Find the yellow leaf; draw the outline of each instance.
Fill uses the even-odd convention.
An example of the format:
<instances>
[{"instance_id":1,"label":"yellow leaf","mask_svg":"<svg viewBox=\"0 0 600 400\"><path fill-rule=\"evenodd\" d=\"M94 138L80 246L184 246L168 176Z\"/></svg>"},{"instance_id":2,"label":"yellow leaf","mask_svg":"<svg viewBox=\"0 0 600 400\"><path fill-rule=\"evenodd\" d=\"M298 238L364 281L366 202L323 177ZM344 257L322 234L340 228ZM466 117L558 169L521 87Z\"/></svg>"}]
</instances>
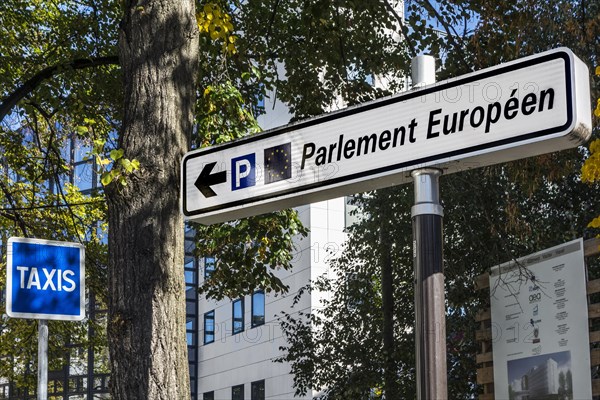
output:
<instances>
[{"instance_id":1,"label":"yellow leaf","mask_svg":"<svg viewBox=\"0 0 600 400\"><path fill-rule=\"evenodd\" d=\"M600 76L600 66L597 66L595 70L595 74L598 76Z\"/></svg>"},{"instance_id":2,"label":"yellow leaf","mask_svg":"<svg viewBox=\"0 0 600 400\"><path fill-rule=\"evenodd\" d=\"M589 148L591 153L595 153L600 152L600 139L596 139L591 142Z\"/></svg>"},{"instance_id":3,"label":"yellow leaf","mask_svg":"<svg viewBox=\"0 0 600 400\"><path fill-rule=\"evenodd\" d=\"M599 216L595 218L588 224L588 227L593 228L600 228L600 216Z\"/></svg>"},{"instance_id":4,"label":"yellow leaf","mask_svg":"<svg viewBox=\"0 0 600 400\"><path fill-rule=\"evenodd\" d=\"M581 179L583 182L587 182L591 183L600 180L600 153L593 153L584 163L581 169Z\"/></svg>"}]
</instances>

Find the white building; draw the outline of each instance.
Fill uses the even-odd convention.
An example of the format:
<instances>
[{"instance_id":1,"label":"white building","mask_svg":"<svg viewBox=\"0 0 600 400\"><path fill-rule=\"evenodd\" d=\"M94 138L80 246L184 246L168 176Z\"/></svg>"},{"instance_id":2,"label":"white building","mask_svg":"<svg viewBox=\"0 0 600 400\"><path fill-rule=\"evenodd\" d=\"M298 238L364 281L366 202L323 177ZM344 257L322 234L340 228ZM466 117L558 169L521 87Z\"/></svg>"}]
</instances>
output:
<instances>
[{"instance_id":1,"label":"white building","mask_svg":"<svg viewBox=\"0 0 600 400\"><path fill-rule=\"evenodd\" d=\"M534 398L555 394L558 394L559 388L559 372L557 362L551 358L548 358L547 360L532 368L522 377L522 389L527 392L529 397Z\"/></svg>"},{"instance_id":2,"label":"white building","mask_svg":"<svg viewBox=\"0 0 600 400\"><path fill-rule=\"evenodd\" d=\"M345 202L342 198L299 207L298 211L305 226L310 228L310 233L306 238L297 241L298 249L293 270L280 272L279 276L290 289L286 295L271 295L259 290L243 298L216 302L199 299L199 310L198 389L199 399L253 399L294 399L293 378L288 364L272 362L281 355L279 347L286 344L278 320L281 310L289 313L308 312L320 305L319 301L326 293L306 292L292 310L292 301L297 292L311 280L328 273L328 260L340 251L346 237L343 231L346 221ZM311 393L306 397L298 397L306 399L313 398ZM213 259L208 259L209 266Z\"/></svg>"},{"instance_id":3,"label":"white building","mask_svg":"<svg viewBox=\"0 0 600 400\"><path fill-rule=\"evenodd\" d=\"M289 364L273 362L283 354L278 348L287 344L283 336L278 318L282 311L292 314L307 313L320 306L320 299L328 294L314 291L302 295L300 302L292 308L293 299L300 289L318 277L329 273L328 266L331 259L341 252L346 236L343 228L352 221L348 215L349 207L345 197L297 207L301 221L309 230L308 236L302 239L296 237L296 254L293 260L293 269L289 271L278 271L277 275L290 289L285 295L266 294L259 288L252 294L240 299L230 299L217 302L198 297L198 359L196 372L197 380L197 395L199 400L211 400L312 399L312 392L303 397L294 397L293 378ZM285 125L292 116L283 102L269 103L265 104L266 114L259 118L259 124L265 129ZM200 259L200 279L214 267L214 259Z\"/></svg>"}]
</instances>

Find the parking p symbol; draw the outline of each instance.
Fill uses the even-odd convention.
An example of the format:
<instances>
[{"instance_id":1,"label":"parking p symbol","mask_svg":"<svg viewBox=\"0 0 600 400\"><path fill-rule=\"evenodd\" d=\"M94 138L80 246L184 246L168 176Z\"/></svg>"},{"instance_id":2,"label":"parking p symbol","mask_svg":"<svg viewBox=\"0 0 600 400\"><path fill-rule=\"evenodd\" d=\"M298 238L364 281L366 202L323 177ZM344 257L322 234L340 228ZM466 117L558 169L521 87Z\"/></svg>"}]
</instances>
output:
<instances>
[{"instance_id":1,"label":"parking p symbol","mask_svg":"<svg viewBox=\"0 0 600 400\"><path fill-rule=\"evenodd\" d=\"M255 157L255 153L250 154L234 158L231 160L232 182L232 191L256 185Z\"/></svg>"}]
</instances>

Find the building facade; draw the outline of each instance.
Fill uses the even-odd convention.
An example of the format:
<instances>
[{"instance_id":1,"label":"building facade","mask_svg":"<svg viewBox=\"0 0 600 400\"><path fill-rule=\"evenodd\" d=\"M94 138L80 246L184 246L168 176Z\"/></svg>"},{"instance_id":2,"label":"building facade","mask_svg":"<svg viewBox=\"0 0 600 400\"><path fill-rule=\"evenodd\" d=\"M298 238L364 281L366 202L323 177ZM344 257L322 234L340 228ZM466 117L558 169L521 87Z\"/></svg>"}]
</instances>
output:
<instances>
[{"instance_id":1,"label":"building facade","mask_svg":"<svg viewBox=\"0 0 600 400\"><path fill-rule=\"evenodd\" d=\"M298 211L303 224L310 229L309 236L296 240L297 248L293 262L294 268L289 271L278 271L277 275L289 288L288 294L280 295L266 293L259 287L251 294L240 298L215 301L200 299L198 309L199 322L197 382L197 391L201 400L248 399L254 400L275 399L312 399L312 393L294 398L293 379L288 363L274 362L281 355L280 346L286 346L279 320L283 312L293 315L299 312L308 313L320 306L320 300L327 297L327 293L313 291L304 293L297 304L292 307L294 299L300 290L317 277L329 274L329 260L341 251L346 237L345 231L347 208L344 197L300 207ZM201 279L209 275L215 261L211 256L201 260Z\"/></svg>"}]
</instances>

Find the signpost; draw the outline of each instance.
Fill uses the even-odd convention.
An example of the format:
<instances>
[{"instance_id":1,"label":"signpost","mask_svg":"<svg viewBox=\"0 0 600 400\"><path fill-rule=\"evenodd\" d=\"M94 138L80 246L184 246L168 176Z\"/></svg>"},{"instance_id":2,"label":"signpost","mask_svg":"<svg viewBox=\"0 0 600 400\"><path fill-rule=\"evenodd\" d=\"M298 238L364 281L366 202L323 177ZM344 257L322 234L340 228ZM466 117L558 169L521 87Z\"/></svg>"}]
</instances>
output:
<instances>
[{"instance_id":1,"label":"signpost","mask_svg":"<svg viewBox=\"0 0 600 400\"><path fill-rule=\"evenodd\" d=\"M47 373L48 329L47 320L81 321L85 316L85 293L84 248L81 244L14 237L9 239L7 251L7 273L6 310L8 317L38 319L38 400L47 399Z\"/></svg>"},{"instance_id":2,"label":"signpost","mask_svg":"<svg viewBox=\"0 0 600 400\"><path fill-rule=\"evenodd\" d=\"M447 399L445 336L445 308L442 245L443 208L440 203L438 180L441 173L449 173L523 158L574 147L587 141L591 134L591 115L588 68L569 49L560 48L435 84L435 68L432 60L417 57L413 61L415 90L279 128L232 142L186 153L182 163L181 201L184 219L205 224L217 223L327 199L408 182L413 176L415 188L415 204L412 209L415 279L417 399Z\"/></svg>"},{"instance_id":3,"label":"signpost","mask_svg":"<svg viewBox=\"0 0 600 400\"><path fill-rule=\"evenodd\" d=\"M335 112L228 143L186 153L182 163L182 211L185 219L206 224L216 223L363 191L409 182L411 170L434 166L448 173L532 156L577 146L587 140L591 133L591 111L589 105L589 79L587 67L569 49L559 48L390 97Z\"/></svg>"}]
</instances>

